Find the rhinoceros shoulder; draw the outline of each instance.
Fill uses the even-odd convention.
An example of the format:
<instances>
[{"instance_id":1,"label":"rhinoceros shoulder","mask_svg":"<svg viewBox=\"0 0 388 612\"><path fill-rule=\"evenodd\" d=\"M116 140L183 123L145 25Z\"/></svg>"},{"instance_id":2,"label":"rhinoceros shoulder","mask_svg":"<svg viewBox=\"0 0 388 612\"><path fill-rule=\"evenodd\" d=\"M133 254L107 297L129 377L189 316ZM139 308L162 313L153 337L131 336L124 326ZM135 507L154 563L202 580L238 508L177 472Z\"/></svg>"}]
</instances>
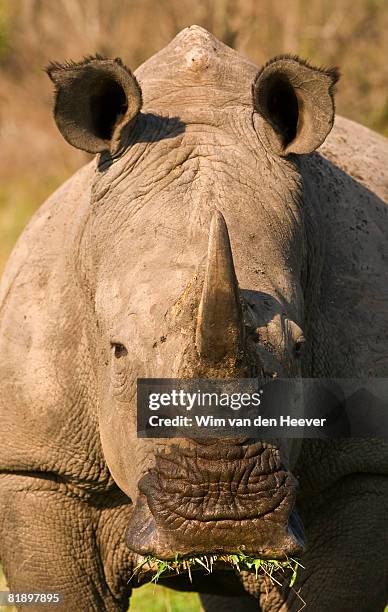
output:
<instances>
[{"instance_id":1,"label":"rhinoceros shoulder","mask_svg":"<svg viewBox=\"0 0 388 612\"><path fill-rule=\"evenodd\" d=\"M384 200L388 202L388 139L372 130L358 123L337 115L333 129L319 151L327 159L340 168L358 182Z\"/></svg>"},{"instance_id":2,"label":"rhinoceros shoulder","mask_svg":"<svg viewBox=\"0 0 388 612\"><path fill-rule=\"evenodd\" d=\"M92 416L94 401L93 374L88 349L86 309L82 297L82 289L77 281L77 249L89 212L90 195L95 161L74 175L47 200L36 213L21 236L10 259L2 282L0 309L0 378L2 382L2 392L0 396L0 418L6 442L0 449L0 470L53 472L65 476L80 487L92 488L109 486L110 478L102 456L97 429ZM87 388L86 396L81 393L81 388Z\"/></svg>"},{"instance_id":3,"label":"rhinoceros shoulder","mask_svg":"<svg viewBox=\"0 0 388 612\"><path fill-rule=\"evenodd\" d=\"M70 241L82 219L82 214L89 204L92 179L95 168L95 160L80 169L59 187L37 210L19 238L5 268L0 287L0 308L9 292L16 281L23 273L23 269L27 269L31 283L34 269L42 275L45 269L53 269L54 261L58 261L70 246Z\"/></svg>"},{"instance_id":4,"label":"rhinoceros shoulder","mask_svg":"<svg viewBox=\"0 0 388 612\"><path fill-rule=\"evenodd\" d=\"M320 245L313 253L320 252L321 264L320 284L314 320L311 331L315 348L316 375L337 377L388 376L388 319L387 315L388 297L388 139L352 121L338 117L334 129L323 146L304 163L306 197L306 205L316 220L315 243Z\"/></svg>"}]
</instances>

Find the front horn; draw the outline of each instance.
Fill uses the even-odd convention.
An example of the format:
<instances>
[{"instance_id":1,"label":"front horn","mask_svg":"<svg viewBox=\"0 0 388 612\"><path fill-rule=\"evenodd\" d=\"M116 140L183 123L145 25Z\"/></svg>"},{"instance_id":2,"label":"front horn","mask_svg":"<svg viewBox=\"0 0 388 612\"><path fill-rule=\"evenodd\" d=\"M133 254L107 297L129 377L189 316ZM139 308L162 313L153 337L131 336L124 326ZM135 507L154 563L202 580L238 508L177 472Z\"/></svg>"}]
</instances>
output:
<instances>
[{"instance_id":1,"label":"front horn","mask_svg":"<svg viewBox=\"0 0 388 612\"><path fill-rule=\"evenodd\" d=\"M211 222L205 279L198 313L196 333L196 347L200 356L214 362L219 361L226 357L237 357L242 351L244 344L244 324L238 285L235 271L227 226L223 215L216 209Z\"/></svg>"}]
</instances>

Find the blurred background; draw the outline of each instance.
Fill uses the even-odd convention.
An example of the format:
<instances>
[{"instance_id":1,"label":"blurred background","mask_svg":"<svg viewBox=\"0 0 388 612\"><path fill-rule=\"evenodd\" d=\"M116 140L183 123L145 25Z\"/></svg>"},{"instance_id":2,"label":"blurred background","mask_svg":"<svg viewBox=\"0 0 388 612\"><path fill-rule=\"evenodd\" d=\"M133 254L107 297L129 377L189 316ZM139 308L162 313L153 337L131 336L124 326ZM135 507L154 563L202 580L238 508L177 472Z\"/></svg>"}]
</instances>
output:
<instances>
[{"instance_id":1,"label":"blurred background","mask_svg":"<svg viewBox=\"0 0 388 612\"><path fill-rule=\"evenodd\" d=\"M0 273L17 238L33 212L53 190L87 160L88 156L65 143L56 128L51 115L52 97L51 84L42 69L50 60L79 59L83 56L97 52L113 57L119 56L133 69L165 45L184 27L194 24L202 25L220 39L260 65L272 56L282 53L296 53L317 65L339 65L342 75L337 94L337 112L344 115L388 136L388 101L387 94L388 72L388 0L195 0L46 0L0 0ZM149 586L137 594L134 608L154 612L199 611L197 596L174 595L157 587L158 597L154 596L154 586ZM0 589L3 584L0 572Z\"/></svg>"}]
</instances>

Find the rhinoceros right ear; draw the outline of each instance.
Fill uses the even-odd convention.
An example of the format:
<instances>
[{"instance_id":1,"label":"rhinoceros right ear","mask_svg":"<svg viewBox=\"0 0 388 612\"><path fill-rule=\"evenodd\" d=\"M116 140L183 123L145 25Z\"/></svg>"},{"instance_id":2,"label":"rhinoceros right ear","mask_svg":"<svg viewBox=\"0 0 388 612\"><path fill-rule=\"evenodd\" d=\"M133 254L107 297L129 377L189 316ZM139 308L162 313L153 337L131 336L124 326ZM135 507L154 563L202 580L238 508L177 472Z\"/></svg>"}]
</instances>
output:
<instances>
[{"instance_id":1,"label":"rhinoceros right ear","mask_svg":"<svg viewBox=\"0 0 388 612\"><path fill-rule=\"evenodd\" d=\"M135 77L119 58L112 60L98 56L90 57L79 63L68 62L64 64L52 63L45 69L55 86L55 99L54 116L58 127L64 138L72 145L90 153L97 153L107 150L114 154L120 146L123 130L133 122L140 110L142 102L141 89Z\"/></svg>"},{"instance_id":2,"label":"rhinoceros right ear","mask_svg":"<svg viewBox=\"0 0 388 612\"><path fill-rule=\"evenodd\" d=\"M339 77L337 68L327 69L316 68L298 57L285 55L276 57L269 61L258 74L253 84L253 102L255 109L265 120L265 129L269 142L277 154L284 155L291 153L310 153L321 145L332 128L334 120L334 87Z\"/></svg>"}]
</instances>

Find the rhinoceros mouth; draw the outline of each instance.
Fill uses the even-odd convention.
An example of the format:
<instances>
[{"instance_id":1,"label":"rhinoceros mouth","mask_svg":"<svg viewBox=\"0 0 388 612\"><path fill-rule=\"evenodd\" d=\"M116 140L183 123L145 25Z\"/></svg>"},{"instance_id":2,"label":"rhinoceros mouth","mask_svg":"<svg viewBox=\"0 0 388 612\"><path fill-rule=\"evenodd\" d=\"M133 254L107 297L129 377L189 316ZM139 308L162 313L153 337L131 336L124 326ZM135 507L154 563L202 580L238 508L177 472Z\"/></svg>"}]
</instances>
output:
<instances>
[{"instance_id":1,"label":"rhinoceros mouth","mask_svg":"<svg viewBox=\"0 0 388 612\"><path fill-rule=\"evenodd\" d=\"M279 452L272 447L258 445L253 448L231 447L222 448L220 442L215 448L191 447L170 447L156 456L156 466L145 474L138 484L139 494L131 514L126 535L127 545L131 550L144 556L151 556L171 561L177 555L182 558L204 554L236 554L242 550L249 556L265 559L285 559L289 556L299 555L303 549L303 529L295 509L297 481L292 474L283 467Z\"/></svg>"},{"instance_id":2,"label":"rhinoceros mouth","mask_svg":"<svg viewBox=\"0 0 388 612\"><path fill-rule=\"evenodd\" d=\"M151 512L145 496L140 495L132 513L126 533L126 541L129 549L145 558L156 558L161 560L170 561L177 558L184 559L199 557L205 555L216 556L222 561L222 557L239 554L243 551L245 555L259 559L270 559L282 561L300 556L304 548L303 527L295 510L283 521L277 522L260 518L256 519L214 521L210 523L191 520L186 529L167 528L157 523L154 516Z\"/></svg>"},{"instance_id":3,"label":"rhinoceros mouth","mask_svg":"<svg viewBox=\"0 0 388 612\"><path fill-rule=\"evenodd\" d=\"M272 558L267 559L257 555L248 555L241 550L237 552L208 553L180 556L177 553L173 559L162 559L149 555L135 555L134 569L131 577L140 585L150 581L155 583L160 579L170 579L176 575L181 579L185 574L192 583L193 575L200 573L207 575L221 571L247 571L253 573L258 577L259 573L266 574L272 579L274 574L281 578L290 577L294 580L299 566L303 567L298 559L298 555L291 556L285 555L278 559ZM279 580L275 578L274 582L279 584Z\"/></svg>"},{"instance_id":4,"label":"rhinoceros mouth","mask_svg":"<svg viewBox=\"0 0 388 612\"><path fill-rule=\"evenodd\" d=\"M302 551L302 547L299 550L289 551L289 555L284 551L282 555L269 555L265 556L258 552L254 554L248 555L242 550L226 551L221 552L215 551L200 552L183 555L176 554L174 557L166 558L159 558L151 554L146 555L142 555L135 553L134 558L135 564L134 574L138 575L147 574L155 574L159 572L161 564L165 566L167 575L181 574L183 570L190 571L202 571L204 568L209 574L214 569L227 569L232 570L237 567L241 569L250 569L250 565L254 566L254 559L263 565L267 562L286 566L292 562L297 563Z\"/></svg>"}]
</instances>

